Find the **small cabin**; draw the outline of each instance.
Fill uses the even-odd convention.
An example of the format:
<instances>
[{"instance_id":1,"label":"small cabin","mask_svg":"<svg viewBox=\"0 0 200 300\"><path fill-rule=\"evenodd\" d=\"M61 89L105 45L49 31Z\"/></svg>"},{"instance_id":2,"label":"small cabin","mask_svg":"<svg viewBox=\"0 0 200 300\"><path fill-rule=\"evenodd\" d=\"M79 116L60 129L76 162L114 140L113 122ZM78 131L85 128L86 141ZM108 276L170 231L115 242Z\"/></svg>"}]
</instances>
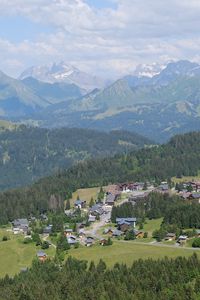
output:
<instances>
[{"instance_id":1,"label":"small cabin","mask_svg":"<svg viewBox=\"0 0 200 300\"><path fill-rule=\"evenodd\" d=\"M38 259L42 262L44 262L46 260L47 256L47 254L46 253L42 251L38 251L37 254Z\"/></svg>"}]
</instances>

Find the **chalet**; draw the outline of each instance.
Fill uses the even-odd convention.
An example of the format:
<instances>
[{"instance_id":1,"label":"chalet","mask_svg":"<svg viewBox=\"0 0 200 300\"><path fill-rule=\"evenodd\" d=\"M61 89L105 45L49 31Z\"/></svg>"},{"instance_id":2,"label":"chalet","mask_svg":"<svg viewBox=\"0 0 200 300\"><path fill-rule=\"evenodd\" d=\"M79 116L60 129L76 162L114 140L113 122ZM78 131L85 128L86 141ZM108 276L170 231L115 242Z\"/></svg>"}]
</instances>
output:
<instances>
[{"instance_id":1,"label":"chalet","mask_svg":"<svg viewBox=\"0 0 200 300\"><path fill-rule=\"evenodd\" d=\"M128 200L130 203L131 201L133 205L134 204L142 200L147 196L148 196L149 192L136 192L138 193L134 193L134 194L129 196Z\"/></svg>"},{"instance_id":2,"label":"chalet","mask_svg":"<svg viewBox=\"0 0 200 300\"><path fill-rule=\"evenodd\" d=\"M112 235L114 231L114 229L110 227L108 228L106 228L103 233L105 234Z\"/></svg>"},{"instance_id":3,"label":"chalet","mask_svg":"<svg viewBox=\"0 0 200 300\"><path fill-rule=\"evenodd\" d=\"M12 222L13 228L13 233L15 234L22 233L27 234L27 232L29 228L29 223L27 219L17 219Z\"/></svg>"},{"instance_id":4,"label":"chalet","mask_svg":"<svg viewBox=\"0 0 200 300\"><path fill-rule=\"evenodd\" d=\"M105 246L103 245L107 245L108 241L106 240L108 239L102 238L99 243L101 244L99 245Z\"/></svg>"},{"instance_id":5,"label":"chalet","mask_svg":"<svg viewBox=\"0 0 200 300\"><path fill-rule=\"evenodd\" d=\"M52 225L50 225L46 226L43 230L43 234L51 234L52 230Z\"/></svg>"},{"instance_id":6,"label":"chalet","mask_svg":"<svg viewBox=\"0 0 200 300\"><path fill-rule=\"evenodd\" d=\"M176 240L176 234L174 233L167 233L165 239L167 241L171 241Z\"/></svg>"},{"instance_id":7,"label":"chalet","mask_svg":"<svg viewBox=\"0 0 200 300\"><path fill-rule=\"evenodd\" d=\"M159 190L162 192L168 192L169 190L169 185L165 182L161 183L161 185L159 186Z\"/></svg>"},{"instance_id":8,"label":"chalet","mask_svg":"<svg viewBox=\"0 0 200 300\"><path fill-rule=\"evenodd\" d=\"M79 209L78 208L80 209L83 208L86 208L86 201L78 199L77 199L74 204L75 208Z\"/></svg>"},{"instance_id":9,"label":"chalet","mask_svg":"<svg viewBox=\"0 0 200 300\"><path fill-rule=\"evenodd\" d=\"M85 220L84 222L81 223L77 223L76 225L76 229L77 231L81 229L85 228L86 224Z\"/></svg>"},{"instance_id":10,"label":"chalet","mask_svg":"<svg viewBox=\"0 0 200 300\"><path fill-rule=\"evenodd\" d=\"M45 261L47 257L46 253L42 251L38 251L37 254L38 259L42 262L44 262Z\"/></svg>"},{"instance_id":11,"label":"chalet","mask_svg":"<svg viewBox=\"0 0 200 300\"><path fill-rule=\"evenodd\" d=\"M184 183L185 188L188 188L186 187L191 186L193 190L193 191L198 192L200 192L200 182L198 181L192 181Z\"/></svg>"},{"instance_id":12,"label":"chalet","mask_svg":"<svg viewBox=\"0 0 200 300\"><path fill-rule=\"evenodd\" d=\"M196 237L200 237L200 230L198 229L196 229Z\"/></svg>"},{"instance_id":13,"label":"chalet","mask_svg":"<svg viewBox=\"0 0 200 300\"><path fill-rule=\"evenodd\" d=\"M196 200L200 201L200 193L192 193L190 196L191 201L192 200Z\"/></svg>"},{"instance_id":14,"label":"chalet","mask_svg":"<svg viewBox=\"0 0 200 300\"><path fill-rule=\"evenodd\" d=\"M90 211L90 214L95 216L100 215L101 215L105 212L104 211L102 207L102 204L96 204L92 206L89 211Z\"/></svg>"},{"instance_id":15,"label":"chalet","mask_svg":"<svg viewBox=\"0 0 200 300\"><path fill-rule=\"evenodd\" d=\"M91 222L95 222L96 220L96 216L90 215L89 216L88 221Z\"/></svg>"},{"instance_id":16,"label":"chalet","mask_svg":"<svg viewBox=\"0 0 200 300\"><path fill-rule=\"evenodd\" d=\"M123 222L127 222L130 223L130 226L135 227L136 223L136 221L137 219L133 217L128 217L126 218L116 218L116 223L118 224Z\"/></svg>"},{"instance_id":17,"label":"chalet","mask_svg":"<svg viewBox=\"0 0 200 300\"><path fill-rule=\"evenodd\" d=\"M144 232L140 230L134 230L135 237L138 238L144 238Z\"/></svg>"},{"instance_id":18,"label":"chalet","mask_svg":"<svg viewBox=\"0 0 200 300\"><path fill-rule=\"evenodd\" d=\"M188 237L185 235L180 235L177 242L180 244L182 244L186 243Z\"/></svg>"},{"instance_id":19,"label":"chalet","mask_svg":"<svg viewBox=\"0 0 200 300\"><path fill-rule=\"evenodd\" d=\"M69 228L65 229L64 232L65 236L70 236L72 234L73 230Z\"/></svg>"},{"instance_id":20,"label":"chalet","mask_svg":"<svg viewBox=\"0 0 200 300\"><path fill-rule=\"evenodd\" d=\"M108 194L112 194L118 196L121 194L121 187L118 185L109 185L108 187L107 185L106 192L107 196Z\"/></svg>"},{"instance_id":21,"label":"chalet","mask_svg":"<svg viewBox=\"0 0 200 300\"><path fill-rule=\"evenodd\" d=\"M197 182L196 180L195 184L195 188L196 192L200 192L200 182L199 181Z\"/></svg>"},{"instance_id":22,"label":"chalet","mask_svg":"<svg viewBox=\"0 0 200 300\"><path fill-rule=\"evenodd\" d=\"M85 236L85 230L83 229L79 229L78 232L79 237L82 238Z\"/></svg>"},{"instance_id":23,"label":"chalet","mask_svg":"<svg viewBox=\"0 0 200 300\"><path fill-rule=\"evenodd\" d=\"M192 194L191 192L184 191L180 191L179 194L180 197L185 200L190 199Z\"/></svg>"},{"instance_id":24,"label":"chalet","mask_svg":"<svg viewBox=\"0 0 200 300\"><path fill-rule=\"evenodd\" d=\"M67 237L67 242L68 240L69 245L73 245L77 243L76 237L72 235L71 235Z\"/></svg>"},{"instance_id":25,"label":"chalet","mask_svg":"<svg viewBox=\"0 0 200 300\"><path fill-rule=\"evenodd\" d=\"M131 223L130 223L126 221L122 220L123 221L118 222L118 229L122 231L123 232L124 232L128 231L131 227Z\"/></svg>"},{"instance_id":26,"label":"chalet","mask_svg":"<svg viewBox=\"0 0 200 300\"><path fill-rule=\"evenodd\" d=\"M118 185L119 187L122 192L130 192L138 190L142 190L144 185L144 183L135 183L131 182L133 183L123 183Z\"/></svg>"},{"instance_id":27,"label":"chalet","mask_svg":"<svg viewBox=\"0 0 200 300\"><path fill-rule=\"evenodd\" d=\"M121 231L117 229L115 231L114 229L112 236L115 237L119 237L123 235L124 233Z\"/></svg>"},{"instance_id":28,"label":"chalet","mask_svg":"<svg viewBox=\"0 0 200 300\"><path fill-rule=\"evenodd\" d=\"M94 243L94 238L89 236L90 237L87 237L85 241L85 245L88 247L93 245Z\"/></svg>"},{"instance_id":29,"label":"chalet","mask_svg":"<svg viewBox=\"0 0 200 300\"><path fill-rule=\"evenodd\" d=\"M107 205L112 206L113 206L117 198L117 196L113 194L109 193L108 195L107 193L106 200L107 201L105 201Z\"/></svg>"}]
</instances>

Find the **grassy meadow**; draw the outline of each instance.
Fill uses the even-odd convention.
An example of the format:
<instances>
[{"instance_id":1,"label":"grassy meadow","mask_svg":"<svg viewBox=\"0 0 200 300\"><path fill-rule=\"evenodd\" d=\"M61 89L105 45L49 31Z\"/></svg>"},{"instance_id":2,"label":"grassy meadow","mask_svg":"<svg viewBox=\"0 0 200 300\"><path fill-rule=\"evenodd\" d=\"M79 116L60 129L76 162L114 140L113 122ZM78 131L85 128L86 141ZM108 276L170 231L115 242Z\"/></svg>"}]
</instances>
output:
<instances>
[{"instance_id":1,"label":"grassy meadow","mask_svg":"<svg viewBox=\"0 0 200 300\"><path fill-rule=\"evenodd\" d=\"M150 244L138 244L134 241L114 241L112 246L105 247L98 245L91 247L81 247L78 249L71 249L68 254L75 258L84 260L93 261L97 264L100 259L103 259L110 268L116 263L125 263L130 266L134 260L151 258L156 259L164 258L166 256L173 258L179 256L183 256L187 257L192 255L195 251L200 258L200 250L194 250L185 248L177 247L168 247L164 245L157 246Z\"/></svg>"},{"instance_id":2,"label":"grassy meadow","mask_svg":"<svg viewBox=\"0 0 200 300\"><path fill-rule=\"evenodd\" d=\"M26 244L23 243L24 238L23 235L13 235L12 232L9 232L5 229L0 229L0 277L2 277L6 275L7 274L11 276L12 276L20 272L21 268L27 267L31 266L31 264L37 253L37 252L42 249L40 247L36 247L34 243ZM55 249L52 247L48 249L43 251L50 257L53 257L55 253ZM10 239L7 241L2 241L2 236L6 236Z\"/></svg>"},{"instance_id":3,"label":"grassy meadow","mask_svg":"<svg viewBox=\"0 0 200 300\"><path fill-rule=\"evenodd\" d=\"M94 201L95 200L100 190L100 188L98 187L94 187L92 188L78 189L77 191L72 194L72 199L70 199L70 202L71 204L75 202L75 200L76 202L78 195L81 200L85 200L88 205L90 201L93 196Z\"/></svg>"}]
</instances>

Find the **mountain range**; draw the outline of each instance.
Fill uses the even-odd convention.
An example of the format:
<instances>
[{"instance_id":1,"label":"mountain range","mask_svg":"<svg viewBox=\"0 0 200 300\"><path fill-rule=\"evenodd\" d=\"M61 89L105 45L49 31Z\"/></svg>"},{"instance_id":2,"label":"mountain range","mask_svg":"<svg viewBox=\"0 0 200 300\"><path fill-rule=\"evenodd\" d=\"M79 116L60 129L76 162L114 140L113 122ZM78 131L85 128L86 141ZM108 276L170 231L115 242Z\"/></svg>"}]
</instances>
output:
<instances>
[{"instance_id":1,"label":"mountain range","mask_svg":"<svg viewBox=\"0 0 200 300\"><path fill-rule=\"evenodd\" d=\"M36 66L31 67L24 71L19 77L20 81L26 78L31 77L43 82L54 83L61 82L69 84L73 84L80 87L85 93L92 90L96 88L101 88L105 87L107 81L102 79L96 76L91 75L85 72L81 71L77 68L65 62L62 61L58 63L53 63L48 65Z\"/></svg>"},{"instance_id":2,"label":"mountain range","mask_svg":"<svg viewBox=\"0 0 200 300\"><path fill-rule=\"evenodd\" d=\"M34 67L22 73L19 80L8 77L2 73L0 75L0 117L5 119L34 124L44 127L71 127L92 128L106 131L123 129L137 132L159 142L163 142L175 134L200 129L200 65L189 61L170 62L166 65L141 65L136 68L134 74L125 76L108 85L100 80L89 81L92 77L65 63L53 64L49 66Z\"/></svg>"}]
</instances>

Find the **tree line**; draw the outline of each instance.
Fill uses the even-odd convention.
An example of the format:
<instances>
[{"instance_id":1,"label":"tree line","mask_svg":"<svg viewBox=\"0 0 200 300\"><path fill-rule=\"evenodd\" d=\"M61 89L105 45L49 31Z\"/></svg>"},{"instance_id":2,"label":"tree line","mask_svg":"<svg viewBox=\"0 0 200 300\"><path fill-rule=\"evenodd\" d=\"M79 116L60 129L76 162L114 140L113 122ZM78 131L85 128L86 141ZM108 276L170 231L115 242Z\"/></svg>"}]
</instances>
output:
<instances>
[{"instance_id":1,"label":"tree line","mask_svg":"<svg viewBox=\"0 0 200 300\"><path fill-rule=\"evenodd\" d=\"M35 260L30 270L21 273L11 278L7 276L0 280L0 300L15 300L19 299L33 300L37 299L46 300L81 300L85 299L96 300L120 300L124 299L129 300L133 299L138 300L147 300L151 299L156 300L192 300L199 299L200 295L200 261L195 254L188 258L180 257L173 259L166 258L155 261L151 259L134 261L131 266L117 263L112 268L108 268L106 264L101 260L95 266L94 262L89 263L69 257L61 268L55 261L47 261L43 263Z\"/></svg>"}]
</instances>

